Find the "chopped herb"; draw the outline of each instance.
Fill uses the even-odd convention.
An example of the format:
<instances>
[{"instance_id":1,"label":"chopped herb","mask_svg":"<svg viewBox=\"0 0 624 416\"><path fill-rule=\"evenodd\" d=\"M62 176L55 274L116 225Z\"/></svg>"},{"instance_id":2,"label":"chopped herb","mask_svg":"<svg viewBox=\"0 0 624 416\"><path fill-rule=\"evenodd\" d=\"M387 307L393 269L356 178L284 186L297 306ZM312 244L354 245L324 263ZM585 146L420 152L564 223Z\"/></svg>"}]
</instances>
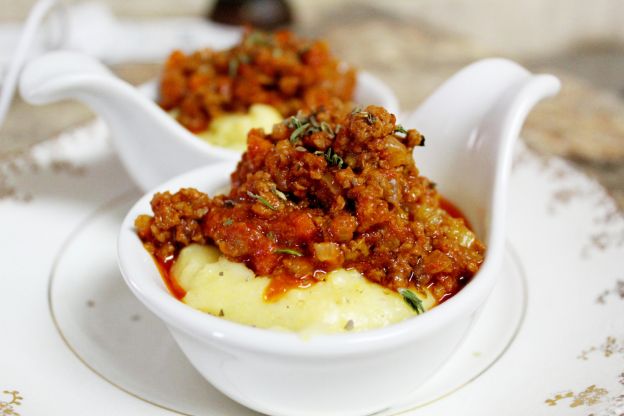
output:
<instances>
[{"instance_id":1,"label":"chopped herb","mask_svg":"<svg viewBox=\"0 0 624 416\"><path fill-rule=\"evenodd\" d=\"M267 239L268 237L271 241L276 242L277 240L277 239L274 232L273 231L269 231L267 234Z\"/></svg>"},{"instance_id":2,"label":"chopped herb","mask_svg":"<svg viewBox=\"0 0 624 416\"><path fill-rule=\"evenodd\" d=\"M339 156L335 153L331 147L330 147L324 152L323 152L319 150L314 152L315 155L320 156L324 156L327 162L330 166L334 165L340 167L338 168L343 168L345 165L344 160Z\"/></svg>"},{"instance_id":3,"label":"chopped herb","mask_svg":"<svg viewBox=\"0 0 624 416\"><path fill-rule=\"evenodd\" d=\"M331 127L327 122L324 121L320 123L321 132L322 131L330 135L330 137L334 138L335 137L335 133L333 131Z\"/></svg>"},{"instance_id":4,"label":"chopped herb","mask_svg":"<svg viewBox=\"0 0 624 416\"><path fill-rule=\"evenodd\" d=\"M335 135L330 125L324 121L320 122L312 115L306 117L299 111L296 116L292 116L282 122L289 128L294 129L290 136L290 142L294 143L303 136L317 132L324 132L333 138Z\"/></svg>"},{"instance_id":5,"label":"chopped herb","mask_svg":"<svg viewBox=\"0 0 624 416\"><path fill-rule=\"evenodd\" d=\"M408 289L400 288L398 291L408 305L411 306L418 315L425 312L422 302L416 295L415 293Z\"/></svg>"},{"instance_id":6,"label":"chopped herb","mask_svg":"<svg viewBox=\"0 0 624 416\"><path fill-rule=\"evenodd\" d=\"M283 122L287 127L292 128L296 128L301 127L302 123L299 119L300 115L298 112L297 116L292 116L287 119L286 118Z\"/></svg>"},{"instance_id":7,"label":"chopped herb","mask_svg":"<svg viewBox=\"0 0 624 416\"><path fill-rule=\"evenodd\" d=\"M398 124L395 126L394 133L398 133L402 134L407 135L407 131L402 125Z\"/></svg>"},{"instance_id":8,"label":"chopped herb","mask_svg":"<svg viewBox=\"0 0 624 416\"><path fill-rule=\"evenodd\" d=\"M255 194L250 191L246 191L248 196L257 200L264 205L270 209L274 211L278 209L276 208L269 203L264 197Z\"/></svg>"},{"instance_id":9,"label":"chopped herb","mask_svg":"<svg viewBox=\"0 0 624 416\"><path fill-rule=\"evenodd\" d=\"M303 256L303 254L302 253L298 251L293 249L284 248L282 249L277 249L273 250L273 253L280 254L287 254L299 257Z\"/></svg>"},{"instance_id":10,"label":"chopped herb","mask_svg":"<svg viewBox=\"0 0 624 416\"><path fill-rule=\"evenodd\" d=\"M228 74L230 78L235 78L238 72L239 62L237 58L233 58L229 60L228 65Z\"/></svg>"},{"instance_id":11,"label":"chopped herb","mask_svg":"<svg viewBox=\"0 0 624 416\"><path fill-rule=\"evenodd\" d=\"M377 117L375 116L371 113L366 111L362 111L360 107L356 107L351 113L353 116L365 118L368 124L371 125L378 121Z\"/></svg>"},{"instance_id":12,"label":"chopped herb","mask_svg":"<svg viewBox=\"0 0 624 416\"><path fill-rule=\"evenodd\" d=\"M310 123L305 123L295 129L291 134L290 138L290 142L292 143L296 142L299 138L300 135L303 134L305 135L306 130L310 127Z\"/></svg>"},{"instance_id":13,"label":"chopped herb","mask_svg":"<svg viewBox=\"0 0 624 416\"><path fill-rule=\"evenodd\" d=\"M296 146L295 149L296 151L301 152L307 152L307 149L305 147L301 146Z\"/></svg>"},{"instance_id":14,"label":"chopped herb","mask_svg":"<svg viewBox=\"0 0 624 416\"><path fill-rule=\"evenodd\" d=\"M219 276L224 276L224 272L222 271L220 271L219 274Z\"/></svg>"},{"instance_id":15,"label":"chopped herb","mask_svg":"<svg viewBox=\"0 0 624 416\"><path fill-rule=\"evenodd\" d=\"M228 218L224 220L223 223L224 226L229 226L233 224L233 220L230 218Z\"/></svg>"},{"instance_id":16,"label":"chopped herb","mask_svg":"<svg viewBox=\"0 0 624 416\"><path fill-rule=\"evenodd\" d=\"M348 320L344 327L345 330L347 331L351 331L354 327L354 321L350 319L351 320Z\"/></svg>"},{"instance_id":17,"label":"chopped herb","mask_svg":"<svg viewBox=\"0 0 624 416\"><path fill-rule=\"evenodd\" d=\"M316 129L320 129L320 125L316 119L314 115L311 115L308 119L309 123Z\"/></svg>"},{"instance_id":18,"label":"chopped herb","mask_svg":"<svg viewBox=\"0 0 624 416\"><path fill-rule=\"evenodd\" d=\"M285 194L281 191L274 185L273 185L271 189L272 192L279 198L285 201L287 201L288 200Z\"/></svg>"},{"instance_id":19,"label":"chopped herb","mask_svg":"<svg viewBox=\"0 0 624 416\"><path fill-rule=\"evenodd\" d=\"M225 314L223 309L220 309L219 314L218 316L223 317Z\"/></svg>"}]
</instances>

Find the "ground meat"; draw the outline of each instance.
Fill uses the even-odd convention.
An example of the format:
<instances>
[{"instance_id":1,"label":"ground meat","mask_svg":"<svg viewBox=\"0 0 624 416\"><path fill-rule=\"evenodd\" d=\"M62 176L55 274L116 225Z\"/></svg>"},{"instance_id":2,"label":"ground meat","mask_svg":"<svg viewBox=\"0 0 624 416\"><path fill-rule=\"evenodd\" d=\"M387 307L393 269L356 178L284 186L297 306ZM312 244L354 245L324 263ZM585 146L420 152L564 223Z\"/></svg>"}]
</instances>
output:
<instances>
[{"instance_id":1,"label":"ground meat","mask_svg":"<svg viewBox=\"0 0 624 416\"><path fill-rule=\"evenodd\" d=\"M188 56L178 50L171 54L166 63L160 85L160 105L167 110L177 110L178 121L193 132L205 131L212 119L224 113L246 111L252 104L259 103L272 105L285 117L296 114L299 109L309 109L324 105L335 99L347 102L352 100L355 83L355 71L337 60L332 56L326 43L318 40L313 41L298 38L291 32L281 31L270 34L256 31L247 31L240 44L224 51L200 50Z\"/></svg>"},{"instance_id":2,"label":"ground meat","mask_svg":"<svg viewBox=\"0 0 624 416\"><path fill-rule=\"evenodd\" d=\"M469 229L465 221L441 207L441 199L433 183L419 174L412 157L413 146L424 144L424 138L415 130L406 131L396 123L395 117L380 107L350 110L343 104L292 116L276 126L269 135L258 129L248 132L248 148L231 177L232 188L229 194L210 198L195 190L183 189L175 194L156 194L152 201L153 217L141 216L136 221L138 234L152 253L163 262L183 247L194 242L215 244L230 260L243 262L258 274L272 277L272 293L282 293L292 286L306 286L322 279L327 272L339 267L357 269L368 279L391 289L408 288L432 293L439 302L447 299L467 283L483 262L484 246Z\"/></svg>"}]
</instances>

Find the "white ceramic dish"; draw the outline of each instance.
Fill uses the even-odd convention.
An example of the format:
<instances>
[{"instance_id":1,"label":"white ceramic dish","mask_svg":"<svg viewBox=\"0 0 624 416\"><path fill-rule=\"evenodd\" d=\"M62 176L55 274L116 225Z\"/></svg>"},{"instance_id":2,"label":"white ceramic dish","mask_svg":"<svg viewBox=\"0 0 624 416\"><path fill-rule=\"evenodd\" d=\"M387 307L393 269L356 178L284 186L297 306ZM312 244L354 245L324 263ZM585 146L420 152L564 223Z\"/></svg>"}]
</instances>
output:
<instances>
[{"instance_id":1,"label":"white ceramic dish","mask_svg":"<svg viewBox=\"0 0 624 416\"><path fill-rule=\"evenodd\" d=\"M184 415L247 416L258 414L230 400L209 384L192 366L180 350L162 321L147 310L126 286L116 266L116 243L119 228L110 225L120 223L139 195L133 191L107 202L74 230L59 253L50 277L49 292L50 308L55 325L71 351L95 373L115 386L147 402ZM517 335L526 311L526 279L519 259L511 246L507 243L500 279L469 333L451 359L422 386L402 399L402 403L383 413L387 415L394 415L403 410L421 407L440 399L478 377L500 359ZM90 267L99 271L84 279L84 271L87 261Z\"/></svg>"},{"instance_id":2,"label":"white ceramic dish","mask_svg":"<svg viewBox=\"0 0 624 416\"><path fill-rule=\"evenodd\" d=\"M4 191L0 199L0 226L4 240L0 256L3 272L0 281L0 309L2 337L0 344L0 413L11 410L22 415L66 416L70 415L227 416L253 415L210 387L185 359L161 320L146 309L126 286L118 271L114 244L122 218L141 192L135 188L113 151L104 123L100 120L61 134L24 152L0 160ZM595 181L559 158L542 158L518 142L515 149L508 204L507 238L527 279L526 316L509 348L500 349L502 340L510 338L498 328L515 328L518 324L508 312L517 305L513 286L508 287L509 271L504 267L494 290L462 345L433 377L382 415L403 416L477 415L612 416L624 412L624 319L624 279L622 275L624 216L608 193Z\"/></svg>"},{"instance_id":3,"label":"white ceramic dish","mask_svg":"<svg viewBox=\"0 0 624 416\"><path fill-rule=\"evenodd\" d=\"M140 214L150 212L149 202L155 192L194 187L211 194L227 185L235 164L227 163L212 165L184 174L146 193L130 211L122 224L118 244L119 265L127 284L143 303L166 323L177 342L198 371L218 389L236 401L261 412L277 415L365 415L380 411L398 402L431 376L449 357L466 334L476 313L494 286L503 256L505 200L513 143L530 108L540 99L558 92L559 83L553 76L534 76L512 62L501 60L488 60L471 65L452 78L405 121L407 127L417 126L433 139L434 145L426 148L424 170L438 185L443 194L459 205L487 245L486 259L472 281L456 296L425 314L385 328L366 332L315 337L306 341L295 334L273 332L244 326L199 312L181 303L169 294L151 257L144 249L134 230L134 219Z\"/></svg>"},{"instance_id":4,"label":"white ceramic dish","mask_svg":"<svg viewBox=\"0 0 624 416\"><path fill-rule=\"evenodd\" d=\"M33 104L44 104L70 98L83 102L89 106L107 122L114 144L125 167L136 183L145 190L149 189L176 175L193 168L216 162L240 159L240 152L212 145L197 138L155 104L157 97L157 85L155 81L145 85L139 90L116 77L100 63L87 55L66 51L55 51L35 59L24 68L20 78L20 93L25 100ZM394 113L398 113L398 102L394 94L384 83L365 71L359 71L354 99L357 103L381 105Z\"/></svg>"}]
</instances>

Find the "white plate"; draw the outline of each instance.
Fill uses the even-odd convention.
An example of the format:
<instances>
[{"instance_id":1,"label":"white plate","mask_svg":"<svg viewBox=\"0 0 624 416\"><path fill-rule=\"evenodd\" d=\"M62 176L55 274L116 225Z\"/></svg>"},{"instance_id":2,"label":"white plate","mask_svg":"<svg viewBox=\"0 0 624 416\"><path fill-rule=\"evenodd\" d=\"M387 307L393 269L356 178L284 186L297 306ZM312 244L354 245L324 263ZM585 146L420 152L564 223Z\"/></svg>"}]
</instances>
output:
<instances>
[{"instance_id":1,"label":"white plate","mask_svg":"<svg viewBox=\"0 0 624 416\"><path fill-rule=\"evenodd\" d=\"M102 123L94 123L49 141L0 164L0 227L2 234L0 293L0 416L9 416L11 411L24 415L168 415L171 409L188 414L237 415L252 413L214 391L188 364L163 327L132 296L119 277L114 256L114 240L120 218L137 194L111 150ZM473 331L453 359L431 381L386 414L543 415L620 415L624 410L624 218L601 187L559 159L542 160L519 144L513 176L509 215L506 271Z\"/></svg>"},{"instance_id":2,"label":"white plate","mask_svg":"<svg viewBox=\"0 0 624 416\"><path fill-rule=\"evenodd\" d=\"M50 308L55 325L69 348L94 372L122 390L150 403L186 415L202 415L209 409L211 415L253 414L216 391L195 371L178 348L163 323L146 309L126 287L116 266L116 239L119 225L135 200L142 195L130 192L105 204L76 229L63 246L52 270L49 285ZM508 249L501 280L470 334L448 364L425 386L406 399L406 404L383 414L396 414L400 409L422 407L447 395L476 379L500 358L511 344L520 327L526 308L526 281L514 252ZM96 272L85 273L90 268Z\"/></svg>"}]
</instances>

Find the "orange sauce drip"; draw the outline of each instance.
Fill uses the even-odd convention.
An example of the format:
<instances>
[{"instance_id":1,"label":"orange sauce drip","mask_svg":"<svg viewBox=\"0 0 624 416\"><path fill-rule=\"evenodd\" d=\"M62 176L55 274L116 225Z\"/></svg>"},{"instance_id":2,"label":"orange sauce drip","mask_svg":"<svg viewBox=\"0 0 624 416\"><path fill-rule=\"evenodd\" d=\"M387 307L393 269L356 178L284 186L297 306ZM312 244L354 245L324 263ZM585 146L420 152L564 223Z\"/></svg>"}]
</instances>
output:
<instances>
[{"instance_id":1,"label":"orange sauce drip","mask_svg":"<svg viewBox=\"0 0 624 416\"><path fill-rule=\"evenodd\" d=\"M171 294L179 300L182 300L186 294L186 291L180 286L176 280L171 274L171 268L175 261L175 258L171 258L164 262L154 259L157 266L165 284Z\"/></svg>"},{"instance_id":2,"label":"orange sauce drip","mask_svg":"<svg viewBox=\"0 0 624 416\"><path fill-rule=\"evenodd\" d=\"M264 291L263 297L266 302L275 302L291 289L298 288L308 288L318 280L310 277L306 277L299 279L287 275L283 276L279 275L272 278Z\"/></svg>"}]
</instances>

